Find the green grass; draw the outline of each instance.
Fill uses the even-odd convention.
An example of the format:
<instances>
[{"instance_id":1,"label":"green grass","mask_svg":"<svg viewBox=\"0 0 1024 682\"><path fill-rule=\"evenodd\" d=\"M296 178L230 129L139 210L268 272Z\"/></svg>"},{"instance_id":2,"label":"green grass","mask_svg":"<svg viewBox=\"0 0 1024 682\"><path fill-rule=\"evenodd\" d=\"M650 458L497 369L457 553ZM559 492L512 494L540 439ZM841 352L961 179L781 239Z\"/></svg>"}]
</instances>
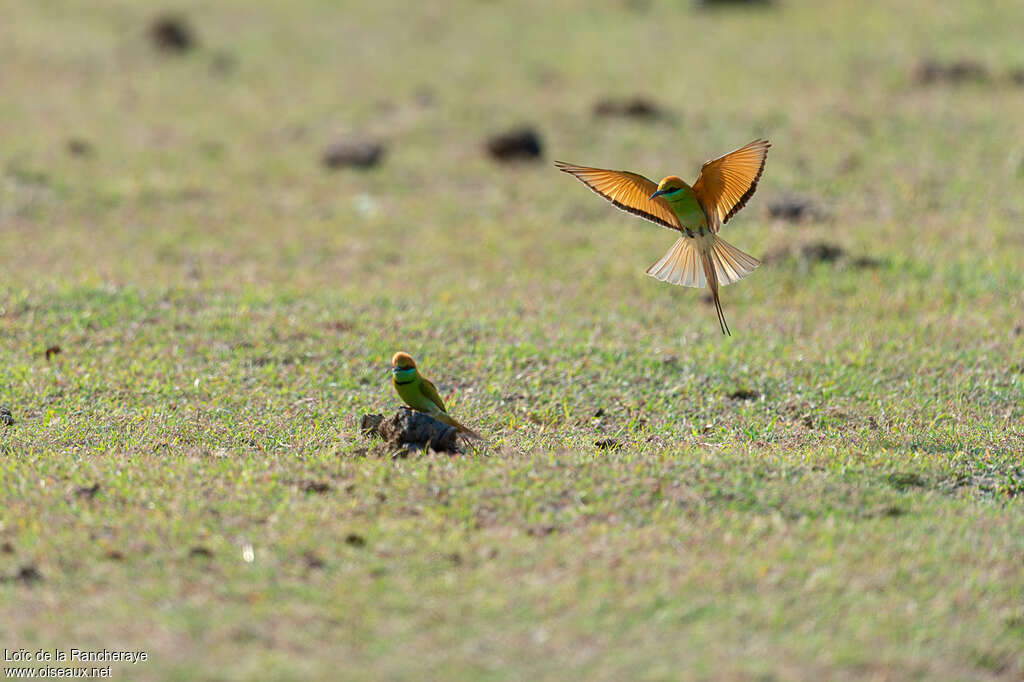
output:
<instances>
[{"instance_id":1,"label":"green grass","mask_svg":"<svg viewBox=\"0 0 1024 682\"><path fill-rule=\"evenodd\" d=\"M1024 92L1008 75L1024 65L1017 7L790 2L760 10L696 11L689 2L447 3L179 3L201 44L181 57L155 52L144 33L157 8L125 0L83 4L53 0L10 7L0 48L0 400L16 422L0 429L0 647L145 649L149 662L112 665L115 679L1020 679L1024 672ZM674 241L671 233L616 211L550 165L552 159L693 179L701 162L763 135L774 143L758 193L722 234L767 263L721 295L734 336L723 339L704 293L657 283L643 273ZM360 415L396 409L387 363L397 349L412 352L460 419L489 437L463 454L397 457L358 432ZM486 135L523 121L536 125L546 143L544 163L498 166L482 150ZM352 131L387 143L384 163L369 172L325 170L317 161L324 145ZM911 72L923 57L979 60L992 74L987 83L916 85ZM593 118L597 98L647 93L670 113L656 122ZM770 219L769 202L793 194L813 199L823 215L797 225ZM834 263L810 262L800 248L826 240L847 252ZM68 154L68 139L87 140L91 155Z\"/></svg>"}]
</instances>

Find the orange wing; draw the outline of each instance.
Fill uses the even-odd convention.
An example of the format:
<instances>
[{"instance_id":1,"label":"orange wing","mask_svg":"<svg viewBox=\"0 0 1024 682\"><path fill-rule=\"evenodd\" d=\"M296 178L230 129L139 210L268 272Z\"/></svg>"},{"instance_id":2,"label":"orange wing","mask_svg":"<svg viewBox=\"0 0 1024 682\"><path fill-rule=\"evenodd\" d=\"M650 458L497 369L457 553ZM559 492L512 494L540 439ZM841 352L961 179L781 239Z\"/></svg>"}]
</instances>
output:
<instances>
[{"instance_id":1,"label":"orange wing","mask_svg":"<svg viewBox=\"0 0 1024 682\"><path fill-rule=\"evenodd\" d=\"M578 166L557 161L554 165L562 171L571 174L596 193L605 198L618 208L668 228L682 231L682 226L674 212L666 201L659 196L653 200L649 198L657 189L657 184L639 174L623 171L617 171Z\"/></svg>"},{"instance_id":2,"label":"orange wing","mask_svg":"<svg viewBox=\"0 0 1024 682\"><path fill-rule=\"evenodd\" d=\"M754 193L765 164L767 152L771 145L767 140L759 139L714 160L706 162L702 167L700 175L693 186L693 190L712 220L713 229L717 232L719 226L725 223L742 208Z\"/></svg>"}]
</instances>

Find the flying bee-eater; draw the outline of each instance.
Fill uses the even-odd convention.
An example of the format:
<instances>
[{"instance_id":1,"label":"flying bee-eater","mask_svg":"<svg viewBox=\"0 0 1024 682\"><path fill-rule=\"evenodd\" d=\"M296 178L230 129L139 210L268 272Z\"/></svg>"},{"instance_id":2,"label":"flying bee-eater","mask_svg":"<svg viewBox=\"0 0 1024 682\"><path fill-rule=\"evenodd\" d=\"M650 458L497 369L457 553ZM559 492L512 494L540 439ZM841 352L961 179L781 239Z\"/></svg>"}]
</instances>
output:
<instances>
[{"instance_id":1,"label":"flying bee-eater","mask_svg":"<svg viewBox=\"0 0 1024 682\"><path fill-rule=\"evenodd\" d=\"M392 360L392 383L400 398L412 409L425 413L437 420L453 427L461 434L471 438L482 439L478 434L448 415L445 405L436 388L429 380L419 374L416 363L410 355L404 352L396 352Z\"/></svg>"},{"instance_id":2,"label":"flying bee-eater","mask_svg":"<svg viewBox=\"0 0 1024 682\"><path fill-rule=\"evenodd\" d=\"M760 264L759 260L741 251L717 236L720 227L740 211L754 193L764 168L767 152L771 145L767 140L759 139L716 159L704 163L697 181L691 186L677 176L667 176L658 184L636 173L579 166L556 161L555 165L561 170L572 175L618 208L668 228L679 231L682 235L661 259L645 271L658 280L689 287L710 288L723 334L731 335L719 298L719 285L725 286L746 277Z\"/></svg>"}]
</instances>

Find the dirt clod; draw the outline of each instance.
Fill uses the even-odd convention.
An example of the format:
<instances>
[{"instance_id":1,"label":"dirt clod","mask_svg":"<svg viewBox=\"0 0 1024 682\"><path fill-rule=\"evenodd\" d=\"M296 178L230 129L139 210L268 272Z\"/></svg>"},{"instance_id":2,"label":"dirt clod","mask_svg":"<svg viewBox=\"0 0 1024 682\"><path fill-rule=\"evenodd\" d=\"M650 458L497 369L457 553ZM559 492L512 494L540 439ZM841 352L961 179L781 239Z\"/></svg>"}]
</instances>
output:
<instances>
[{"instance_id":1,"label":"dirt clod","mask_svg":"<svg viewBox=\"0 0 1024 682\"><path fill-rule=\"evenodd\" d=\"M78 498L89 500L93 499L99 491L101 487L99 483L95 483L90 486L77 487L73 495Z\"/></svg>"},{"instance_id":2,"label":"dirt clod","mask_svg":"<svg viewBox=\"0 0 1024 682\"><path fill-rule=\"evenodd\" d=\"M554 525L546 524L542 524L529 527L527 530L527 534L532 537L545 537L554 533L557 529Z\"/></svg>"},{"instance_id":3,"label":"dirt clod","mask_svg":"<svg viewBox=\"0 0 1024 682\"><path fill-rule=\"evenodd\" d=\"M19 568L14 574L0 577L0 582L19 582L26 585L29 585L43 581L43 576L35 565L27 564Z\"/></svg>"},{"instance_id":4,"label":"dirt clod","mask_svg":"<svg viewBox=\"0 0 1024 682\"><path fill-rule=\"evenodd\" d=\"M364 434L381 438L390 447L403 450L426 448L439 452L457 453L457 429L438 421L426 414L404 407L386 419L381 415L369 414L362 416L361 427Z\"/></svg>"},{"instance_id":5,"label":"dirt clod","mask_svg":"<svg viewBox=\"0 0 1024 682\"><path fill-rule=\"evenodd\" d=\"M48 362L52 359L51 358L61 353L62 351L60 346L56 345L53 345L45 349L45 357Z\"/></svg>"},{"instance_id":6,"label":"dirt clod","mask_svg":"<svg viewBox=\"0 0 1024 682\"><path fill-rule=\"evenodd\" d=\"M901 490L911 487L925 487L925 480L918 474L907 472L896 472L889 475L887 479L892 486Z\"/></svg>"},{"instance_id":7,"label":"dirt clod","mask_svg":"<svg viewBox=\"0 0 1024 682\"><path fill-rule=\"evenodd\" d=\"M759 399L762 394L756 390L746 389L740 389L733 392L728 396L731 400L744 401L750 401Z\"/></svg>"},{"instance_id":8,"label":"dirt clod","mask_svg":"<svg viewBox=\"0 0 1024 682\"><path fill-rule=\"evenodd\" d=\"M850 264L854 267L860 269L873 269L882 267L887 264L884 260L868 256L861 256L851 259Z\"/></svg>"},{"instance_id":9,"label":"dirt clod","mask_svg":"<svg viewBox=\"0 0 1024 682\"><path fill-rule=\"evenodd\" d=\"M345 167L364 169L372 168L379 163L383 156L385 149L382 143L370 139L353 137L336 141L326 147L321 157L321 161L324 166L332 170Z\"/></svg>"},{"instance_id":10,"label":"dirt clod","mask_svg":"<svg viewBox=\"0 0 1024 682\"><path fill-rule=\"evenodd\" d=\"M777 198L769 202L768 207L769 216L773 219L794 223L817 220L821 217L822 213L810 199L794 195Z\"/></svg>"},{"instance_id":11,"label":"dirt clod","mask_svg":"<svg viewBox=\"0 0 1024 682\"><path fill-rule=\"evenodd\" d=\"M213 552L209 549L205 547L201 546L194 546L189 551L189 558L213 558Z\"/></svg>"},{"instance_id":12,"label":"dirt clod","mask_svg":"<svg viewBox=\"0 0 1024 682\"><path fill-rule=\"evenodd\" d=\"M801 249L801 257L805 260L811 262L834 262L846 254L844 249L836 244L825 242L814 242L816 243L806 244Z\"/></svg>"},{"instance_id":13,"label":"dirt clod","mask_svg":"<svg viewBox=\"0 0 1024 682\"><path fill-rule=\"evenodd\" d=\"M539 160L542 154L542 144L539 134L531 127L526 126L491 136L486 143L486 148L491 157L498 161L505 162L527 160Z\"/></svg>"},{"instance_id":14,"label":"dirt clod","mask_svg":"<svg viewBox=\"0 0 1024 682\"><path fill-rule=\"evenodd\" d=\"M10 408L4 406L0 406L0 424L4 424L6 426L12 426L15 422L12 415Z\"/></svg>"},{"instance_id":15,"label":"dirt clod","mask_svg":"<svg viewBox=\"0 0 1024 682\"><path fill-rule=\"evenodd\" d=\"M92 144L87 140L80 138L69 138L66 143L66 148L69 154L80 157L92 156L94 149Z\"/></svg>"},{"instance_id":16,"label":"dirt clod","mask_svg":"<svg viewBox=\"0 0 1024 682\"><path fill-rule=\"evenodd\" d=\"M326 564L325 560L315 552L311 550L306 552L303 557L306 568L311 570L323 568Z\"/></svg>"},{"instance_id":17,"label":"dirt clod","mask_svg":"<svg viewBox=\"0 0 1024 682\"><path fill-rule=\"evenodd\" d=\"M149 34L152 41L157 48L168 53L183 53L193 48L196 43L193 31L183 17L169 14L156 18L150 26Z\"/></svg>"},{"instance_id":18,"label":"dirt clod","mask_svg":"<svg viewBox=\"0 0 1024 682\"><path fill-rule=\"evenodd\" d=\"M345 543L350 546L360 548L366 546L366 541L364 537L358 534L354 533L349 533L345 538Z\"/></svg>"},{"instance_id":19,"label":"dirt clod","mask_svg":"<svg viewBox=\"0 0 1024 682\"><path fill-rule=\"evenodd\" d=\"M613 438L609 438L596 441L594 445L599 449L606 450L615 450L622 447L621 441Z\"/></svg>"},{"instance_id":20,"label":"dirt clod","mask_svg":"<svg viewBox=\"0 0 1024 682\"><path fill-rule=\"evenodd\" d=\"M747 6L766 7L773 4L773 0L695 0L694 5L699 8L730 7L738 7Z\"/></svg>"},{"instance_id":21,"label":"dirt clod","mask_svg":"<svg viewBox=\"0 0 1024 682\"><path fill-rule=\"evenodd\" d=\"M967 59L945 62L934 59L924 59L915 66L912 75L915 82L924 85L942 83L955 85L970 82L986 82L990 79L988 70L982 63Z\"/></svg>"},{"instance_id":22,"label":"dirt clod","mask_svg":"<svg viewBox=\"0 0 1024 682\"><path fill-rule=\"evenodd\" d=\"M662 117L664 113L660 107L650 99L638 95L628 98L603 98L594 103L593 114L598 117L615 117L651 120Z\"/></svg>"},{"instance_id":23,"label":"dirt clod","mask_svg":"<svg viewBox=\"0 0 1024 682\"><path fill-rule=\"evenodd\" d=\"M323 481L316 481L308 480L310 481L305 481L300 484L300 488L304 493L323 494L329 492L333 489L330 483Z\"/></svg>"}]
</instances>

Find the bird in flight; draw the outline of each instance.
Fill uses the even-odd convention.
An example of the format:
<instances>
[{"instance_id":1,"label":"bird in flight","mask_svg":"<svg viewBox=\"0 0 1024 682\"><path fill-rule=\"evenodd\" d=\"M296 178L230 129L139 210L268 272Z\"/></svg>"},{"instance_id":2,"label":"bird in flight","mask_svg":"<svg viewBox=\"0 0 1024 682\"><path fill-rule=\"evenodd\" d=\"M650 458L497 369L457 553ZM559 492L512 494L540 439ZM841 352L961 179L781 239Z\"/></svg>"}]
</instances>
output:
<instances>
[{"instance_id":1,"label":"bird in flight","mask_svg":"<svg viewBox=\"0 0 1024 682\"><path fill-rule=\"evenodd\" d=\"M479 435L453 418L449 416L443 401L433 383L419 374L416 364L412 357L404 352L397 352L392 358L392 384L400 397L410 408L427 414L438 421L454 427L458 432L470 438L481 439Z\"/></svg>"},{"instance_id":2,"label":"bird in flight","mask_svg":"<svg viewBox=\"0 0 1024 682\"><path fill-rule=\"evenodd\" d=\"M740 211L754 193L763 170L770 142L760 139L704 164L692 187L677 176L667 176L658 184L636 173L579 166L556 161L556 167L572 175L620 209L682 233L665 255L647 270L647 274L672 284L700 288L706 286L710 288L723 334L731 335L719 298L719 285L725 286L746 277L760 264L759 260L741 251L717 236L720 227Z\"/></svg>"}]
</instances>

